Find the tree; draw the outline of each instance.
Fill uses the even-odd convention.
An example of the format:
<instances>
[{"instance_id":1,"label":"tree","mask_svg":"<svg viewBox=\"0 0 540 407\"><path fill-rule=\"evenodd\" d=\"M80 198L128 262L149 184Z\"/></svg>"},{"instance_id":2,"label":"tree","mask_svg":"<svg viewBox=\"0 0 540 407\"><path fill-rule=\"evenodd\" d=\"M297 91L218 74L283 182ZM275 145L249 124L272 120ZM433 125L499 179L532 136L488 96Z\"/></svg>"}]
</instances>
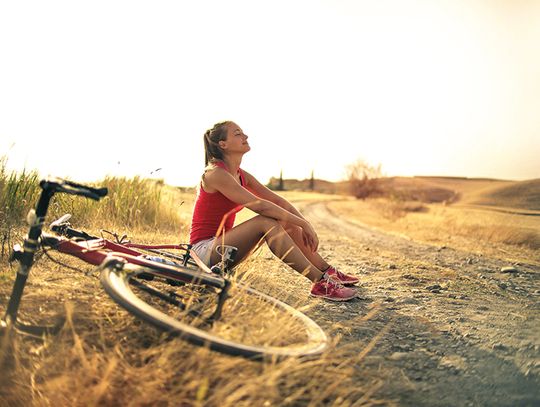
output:
<instances>
[{"instance_id":1,"label":"tree","mask_svg":"<svg viewBox=\"0 0 540 407\"><path fill-rule=\"evenodd\" d=\"M283 191L284 189L283 175L283 171L281 170L280 169L280 174L279 181L277 189L279 191Z\"/></svg>"}]
</instances>

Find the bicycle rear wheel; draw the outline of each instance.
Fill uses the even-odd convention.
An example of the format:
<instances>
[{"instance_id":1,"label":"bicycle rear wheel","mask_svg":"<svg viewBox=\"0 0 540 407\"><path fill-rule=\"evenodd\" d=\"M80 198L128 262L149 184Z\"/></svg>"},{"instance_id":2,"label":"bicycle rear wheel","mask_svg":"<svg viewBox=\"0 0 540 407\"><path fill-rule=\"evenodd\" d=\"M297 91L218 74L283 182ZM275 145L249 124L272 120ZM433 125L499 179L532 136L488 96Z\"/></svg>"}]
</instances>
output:
<instances>
[{"instance_id":1,"label":"bicycle rear wheel","mask_svg":"<svg viewBox=\"0 0 540 407\"><path fill-rule=\"evenodd\" d=\"M106 291L114 301L134 315L158 328L198 346L208 346L210 349L231 355L259 359L267 357L315 356L321 353L327 346L328 339L323 330L312 320L294 308L276 299L241 284L232 284L229 288L227 280L209 274L210 281L198 275L195 284L185 284L185 273L192 273L192 270L178 268L179 273L178 280L184 283L180 287L170 282L178 277L172 276L168 266L166 276L162 276L159 265L152 267L143 267L125 264L118 268L117 264L103 267L100 280ZM141 280L136 277L144 272L144 275L152 274L154 278L150 281ZM220 299L227 297L220 307ZM222 285L215 282L222 279ZM226 295L218 295L225 291Z\"/></svg>"}]
</instances>

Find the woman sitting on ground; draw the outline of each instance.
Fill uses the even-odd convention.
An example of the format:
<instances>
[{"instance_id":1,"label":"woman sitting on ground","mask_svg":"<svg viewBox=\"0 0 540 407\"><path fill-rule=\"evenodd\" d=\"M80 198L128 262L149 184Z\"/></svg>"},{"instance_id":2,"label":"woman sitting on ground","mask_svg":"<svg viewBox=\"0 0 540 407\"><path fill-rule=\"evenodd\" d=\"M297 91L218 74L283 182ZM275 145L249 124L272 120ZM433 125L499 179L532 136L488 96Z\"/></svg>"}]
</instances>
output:
<instances>
[{"instance_id":1,"label":"woman sitting on ground","mask_svg":"<svg viewBox=\"0 0 540 407\"><path fill-rule=\"evenodd\" d=\"M190 238L192 249L208 266L218 263L221 258L221 251L216 249L222 245L237 247L237 253L233 266L241 262L263 241L267 243L271 251L288 265L305 276L313 282L310 295L336 301L344 301L356 297L356 290L344 286L358 283L358 278L340 272L326 262L318 253L318 237L311 225L292 204L263 185L251 174L240 168L243 156L249 151L248 137L235 122L227 121L217 124L204 134L205 160L206 167L199 186L191 223ZM233 227L236 212L245 207L259 214L253 218Z\"/></svg>"}]
</instances>

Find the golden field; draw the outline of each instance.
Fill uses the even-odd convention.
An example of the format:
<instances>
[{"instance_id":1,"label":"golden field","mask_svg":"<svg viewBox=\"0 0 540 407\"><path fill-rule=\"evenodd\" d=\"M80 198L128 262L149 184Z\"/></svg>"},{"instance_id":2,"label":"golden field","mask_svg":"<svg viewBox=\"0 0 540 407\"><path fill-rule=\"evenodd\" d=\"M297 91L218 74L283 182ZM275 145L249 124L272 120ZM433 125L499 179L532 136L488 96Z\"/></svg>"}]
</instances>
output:
<instances>
[{"instance_id":1,"label":"golden field","mask_svg":"<svg viewBox=\"0 0 540 407\"><path fill-rule=\"evenodd\" d=\"M464 275L462 280L459 269L444 269L430 262L431 273L420 260L406 261L407 253L400 252L401 263L371 243L367 252L366 242L347 237L345 231L330 229L321 232L323 253L338 260L361 251L360 260L371 267L362 277L359 300L343 305L330 304L308 298L309 283L276 260L264 249L257 252L238 271L253 286L302 310L320 324L332 338L331 348L315 361L292 358L282 361L257 362L226 356L167 338L121 309L105 295L96 276L83 274L93 268L65 255L57 258L76 269L69 269L42 258L32 271L20 314L40 322L51 320L58 314L67 316L67 323L58 336L35 340L8 333L1 338L0 404L12 406L82 405L281 406L309 406L418 405L418 399L429 404L438 402L437 382L450 383L455 373L439 369L456 360L476 360L469 356L437 355L452 347L440 337L442 318L436 312L447 312L448 306L441 298L427 314L406 306L411 297L409 284L419 278L426 285L437 281L445 290L454 287L484 303L491 298L484 281L480 283ZM539 266L540 228L537 180L528 183L427 177L385 179L386 193L372 199L358 200L343 194L288 190L281 193L301 208L322 204L344 222L439 247L449 247L492 258ZM194 197L194 189L171 187L155 181L110 178L104 181L111 190L111 196L100 203L88 203L76 198L60 199L52 208L51 218L67 212L74 213L73 224L95 234L104 228L129 235L133 241L152 243L186 243ZM37 176L10 179L7 175L0 181L3 203L21 201L21 206L2 219L4 253L0 269L0 310L4 311L16 268L7 264L7 246L20 241L25 231L23 224L24 215L36 197L35 183ZM428 347L417 358L426 358L426 382L431 384L434 393L422 393L412 379L414 371L393 347L397 342L418 341L418 333L433 336L434 350ZM464 310L460 314L465 327L469 319L477 325L476 309ZM254 215L244 210L236 220L240 222ZM501 331L486 328L486 337L496 337ZM430 360L438 357L439 368L430 369ZM461 402L459 396L446 396L445 401ZM407 322L396 316L395 312L407 312ZM416 293L415 301L433 301ZM526 365L516 363L516 372L523 372ZM397 294L390 298L382 286ZM536 313L522 316L537 321ZM25 190L23 199L13 189ZM407 284L396 285L395 281L404 278ZM484 352L484 343L479 343L478 350ZM253 321L261 317L253 310ZM519 394L510 400L521 401ZM384 270L371 273L377 266ZM489 401L490 391L483 395Z\"/></svg>"},{"instance_id":2,"label":"golden field","mask_svg":"<svg viewBox=\"0 0 540 407\"><path fill-rule=\"evenodd\" d=\"M320 405L330 402L336 405L349 405L353 402L374 400L371 394L376 388L376 379L353 385L357 372L342 363L351 360L362 360L365 355L359 354L349 346L338 347L339 337L334 337L329 350L316 360L293 358L283 361L268 360L262 363L223 355L190 345L178 339L173 340L135 319L107 298L90 266L68 256L50 253L58 264L43 256L32 269L19 316L34 323L50 323L61 316L67 320L59 335L36 340L18 335L13 331L3 332L0 341L0 404L12 406L43 405L194 405L238 406L291 404ZM104 229L128 234L133 241L145 243L178 243L187 241L194 190L171 187L158 182L138 179L108 178L98 185L110 188L109 196L97 204L78 197L58 196L51 206L49 222L64 213L73 213L72 224L96 235ZM8 208L7 202L17 202L20 206L11 205L12 219L2 218L5 253L0 266L0 308L4 313L16 269L15 264L7 264L7 246L21 241L25 233L24 214L37 198L37 173L5 176L0 184L3 208ZM246 281L272 295L282 295L283 279L274 281L256 270L278 270L279 262L255 255L239 269L238 273ZM248 326L261 322L257 310L244 308L243 322ZM310 312L304 297L289 293L287 302ZM277 321L275 325L284 326L290 321ZM361 324L367 319L362 316L357 323ZM279 337L281 331L277 330L271 334ZM362 346L372 346L367 340Z\"/></svg>"}]
</instances>

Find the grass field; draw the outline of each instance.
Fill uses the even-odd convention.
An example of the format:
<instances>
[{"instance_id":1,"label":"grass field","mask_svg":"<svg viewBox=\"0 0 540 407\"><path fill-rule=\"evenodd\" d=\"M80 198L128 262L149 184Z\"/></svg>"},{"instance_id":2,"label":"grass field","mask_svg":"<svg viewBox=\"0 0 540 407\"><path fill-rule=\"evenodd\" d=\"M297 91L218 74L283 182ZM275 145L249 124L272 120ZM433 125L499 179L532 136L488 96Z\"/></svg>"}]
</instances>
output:
<instances>
[{"instance_id":1,"label":"grass field","mask_svg":"<svg viewBox=\"0 0 540 407\"><path fill-rule=\"evenodd\" d=\"M59 336L38 340L27 339L11 333L2 336L0 346L0 405L18 406L37 405L152 405L219 406L330 405L336 406L393 405L390 400L378 400L375 395L382 384L383 367L373 371L361 368L364 358L377 344L381 331L365 342L344 345L339 340L343 325L328 323L327 330L334 340L330 349L317 360L291 359L261 363L226 356L167 338L152 328L136 320L113 303L102 290L97 277L84 275L93 268L66 256L59 259L76 268L67 269L43 258L32 271L21 314L38 322L49 321L59 314L67 316L67 322ZM330 208L350 220L438 245L446 245L538 262L540 218L486 210L486 206L507 207L533 211L536 200L529 189L538 185L518 186L519 192L525 188L527 198L514 200L511 205L500 205L506 187L515 188L515 184L503 181L446 179L412 180L401 181L401 189L412 185L416 190L440 191L445 188L460 197L454 204L383 198L360 201L344 196L291 191L283 192L293 202L327 201ZM105 228L129 235L134 240L147 243L186 242L195 191L171 187L159 182L140 179L107 178L101 183L109 187L111 194L101 204L70 197L60 198L53 203L51 218L67 212L72 213L74 225L94 234ZM7 248L21 239L24 232L24 216L36 198L38 176L34 171L8 175L3 167L0 176L0 191L2 243L4 250L0 267L0 309L5 309L15 270L7 264ZM260 251L243 265L238 274L246 275L250 284L311 314L309 307L305 309L306 296L289 289L292 280L283 270L279 262ZM357 325L377 314L377 303L370 312L358 316ZM484 205L484 209L460 206L460 203ZM243 211L237 221L248 219L253 213ZM261 317L253 309L253 323ZM249 325L252 321L247 317L244 324Z\"/></svg>"},{"instance_id":2,"label":"grass field","mask_svg":"<svg viewBox=\"0 0 540 407\"><path fill-rule=\"evenodd\" d=\"M10 331L4 333L0 340L0 405L18 406L37 405L149 405L216 406L331 405L373 404L372 392L378 387L376 375L363 381L350 362L359 365L375 342L362 344L360 349L339 345L339 336L335 335L329 350L316 360L290 358L284 361L267 360L263 363L225 356L175 340L168 339L152 328L136 320L106 297L95 274L85 275L92 267L64 255L55 255L56 259L75 268L67 268L42 258L32 270L19 315L35 323L50 323L60 316L66 317L67 321L59 335L41 340L25 338ZM158 182L139 179L107 178L98 185L109 187L110 195L98 204L76 197L58 197L51 207L51 219L66 212L73 214L72 223L77 227L98 235L103 227L127 235L135 241L149 243L171 243L186 242L195 191L171 187ZM0 267L0 307L4 312L16 268L7 264L7 246L21 240L25 232L24 214L37 199L37 173L4 174L1 183L0 205L10 215L1 219L5 250ZM283 287L269 276L280 267L278 261L255 255L238 270L238 274L245 276L247 282L269 294L275 294L306 311L303 297L284 296ZM261 323L261 317L254 308L241 318L246 326ZM276 326L284 327L288 321L276 321ZM284 331L277 328L273 333L277 337ZM251 272L263 269L266 273Z\"/></svg>"},{"instance_id":3,"label":"grass field","mask_svg":"<svg viewBox=\"0 0 540 407\"><path fill-rule=\"evenodd\" d=\"M396 178L391 180L392 190L411 191L424 199L408 199L385 197L362 200L345 198L341 201L331 203L330 207L337 213L358 222L421 241L439 245L446 245L501 257L532 260L538 263L540 259L538 252L540 245L540 180L520 182L478 179L431 177L419 177L417 178ZM448 190L447 196L456 196L452 203L437 200L437 194L441 195L441 190ZM434 190L436 194L430 195Z\"/></svg>"},{"instance_id":4,"label":"grass field","mask_svg":"<svg viewBox=\"0 0 540 407\"><path fill-rule=\"evenodd\" d=\"M426 204L395 202L382 199L361 202L350 200L330 203L330 207L335 213L345 216L350 220L421 241L442 246L452 246L461 249L494 255L500 257L533 259L538 263L540 259L537 252L540 247L540 217L527 216L496 212L480 208L450 207L434 204Z\"/></svg>"}]
</instances>

